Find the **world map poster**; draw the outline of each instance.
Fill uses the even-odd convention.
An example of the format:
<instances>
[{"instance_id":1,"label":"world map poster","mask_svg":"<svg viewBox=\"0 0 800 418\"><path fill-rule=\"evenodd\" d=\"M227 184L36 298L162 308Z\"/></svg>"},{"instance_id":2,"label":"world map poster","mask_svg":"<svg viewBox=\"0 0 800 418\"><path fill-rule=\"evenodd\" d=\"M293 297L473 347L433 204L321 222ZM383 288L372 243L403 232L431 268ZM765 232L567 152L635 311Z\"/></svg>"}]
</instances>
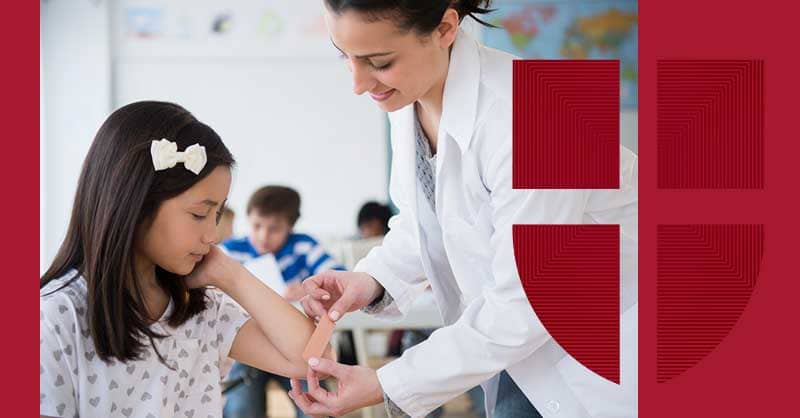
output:
<instances>
[{"instance_id":1,"label":"world map poster","mask_svg":"<svg viewBox=\"0 0 800 418\"><path fill-rule=\"evenodd\" d=\"M492 2L493 13L486 15L484 20L500 28L486 28L483 32L484 44L527 59L620 59L620 96L622 108L635 109L637 105L638 47L638 5L636 0L580 1L505 0Z\"/></svg>"}]
</instances>

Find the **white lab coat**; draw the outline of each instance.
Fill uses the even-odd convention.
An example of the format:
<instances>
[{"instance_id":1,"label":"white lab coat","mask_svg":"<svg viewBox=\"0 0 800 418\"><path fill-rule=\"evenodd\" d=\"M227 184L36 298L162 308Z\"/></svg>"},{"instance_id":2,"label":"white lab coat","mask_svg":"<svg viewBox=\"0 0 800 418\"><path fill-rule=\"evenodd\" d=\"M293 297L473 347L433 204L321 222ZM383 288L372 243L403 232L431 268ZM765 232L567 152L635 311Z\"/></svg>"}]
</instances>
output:
<instances>
[{"instance_id":1,"label":"white lab coat","mask_svg":"<svg viewBox=\"0 0 800 418\"><path fill-rule=\"evenodd\" d=\"M372 250L353 270L370 273L395 300L377 316L399 320L432 276L430 284L445 325L427 340L378 370L378 379L389 398L412 417L419 417L479 383L486 391L487 415L491 417L497 394L497 374L505 369L544 417L629 417L637 415L637 289L637 156L621 146L620 163L621 188L617 190L512 190L512 56L483 46L461 30L454 44L443 97L443 111L438 135L435 201L448 266L435 265L425 248L417 204L418 194L415 166L414 105L390 113L393 156L390 193L400 212L390 222L391 229L381 246ZM516 268L512 238L512 224L579 224L583 223L620 224L622 271L621 385L616 385L590 372L555 343L535 314L526 297Z\"/></svg>"}]
</instances>

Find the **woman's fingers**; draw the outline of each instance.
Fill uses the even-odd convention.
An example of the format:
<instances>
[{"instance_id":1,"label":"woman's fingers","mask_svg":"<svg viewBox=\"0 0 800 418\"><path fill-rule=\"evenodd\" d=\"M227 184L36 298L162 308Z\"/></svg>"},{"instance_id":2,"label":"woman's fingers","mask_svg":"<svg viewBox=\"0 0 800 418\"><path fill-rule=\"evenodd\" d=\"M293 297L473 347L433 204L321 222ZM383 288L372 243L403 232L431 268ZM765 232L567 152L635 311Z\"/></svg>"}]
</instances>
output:
<instances>
[{"instance_id":1,"label":"woman's fingers","mask_svg":"<svg viewBox=\"0 0 800 418\"><path fill-rule=\"evenodd\" d=\"M308 316L317 320L321 317L327 314L327 311L321 303L307 295L300 301L301 305L307 316Z\"/></svg>"},{"instance_id":2,"label":"woman's fingers","mask_svg":"<svg viewBox=\"0 0 800 418\"><path fill-rule=\"evenodd\" d=\"M308 393L317 401L322 403L326 403L332 395L326 390L319 385L319 376L313 369L309 367L308 370L307 380L308 386Z\"/></svg>"},{"instance_id":3,"label":"woman's fingers","mask_svg":"<svg viewBox=\"0 0 800 418\"><path fill-rule=\"evenodd\" d=\"M323 272L305 279L302 283L302 287L306 294L317 300L327 301L331 299L331 295L329 291L324 288L325 277L329 272Z\"/></svg>"},{"instance_id":4,"label":"woman's fingers","mask_svg":"<svg viewBox=\"0 0 800 418\"><path fill-rule=\"evenodd\" d=\"M349 312L352 305L359 296L356 288L352 287L345 288L343 294L336 300L328 311L330 319L337 322L345 313Z\"/></svg>"},{"instance_id":5,"label":"woman's fingers","mask_svg":"<svg viewBox=\"0 0 800 418\"><path fill-rule=\"evenodd\" d=\"M306 394L302 392L299 380L295 379L290 379L291 390L288 393L290 397L303 412L309 415L317 415L324 416L329 415L327 407L315 400L312 401Z\"/></svg>"}]
</instances>

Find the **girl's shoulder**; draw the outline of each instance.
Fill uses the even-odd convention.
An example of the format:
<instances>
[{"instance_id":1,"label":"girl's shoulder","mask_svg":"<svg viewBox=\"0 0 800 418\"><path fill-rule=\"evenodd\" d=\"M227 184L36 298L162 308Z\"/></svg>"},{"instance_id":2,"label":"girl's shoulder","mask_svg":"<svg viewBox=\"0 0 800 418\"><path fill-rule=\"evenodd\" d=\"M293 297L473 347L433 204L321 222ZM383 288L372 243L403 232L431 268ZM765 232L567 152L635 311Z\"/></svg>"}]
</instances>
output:
<instances>
[{"instance_id":1,"label":"girl's shoulder","mask_svg":"<svg viewBox=\"0 0 800 418\"><path fill-rule=\"evenodd\" d=\"M77 319L80 320L85 317L87 306L87 292L86 283L82 276L76 271L71 271L64 276L54 279L40 289L40 320L46 319L53 324L73 322Z\"/></svg>"},{"instance_id":2,"label":"girl's shoulder","mask_svg":"<svg viewBox=\"0 0 800 418\"><path fill-rule=\"evenodd\" d=\"M209 288L206 292L206 297L209 302L206 309L207 315L212 317L221 315L230 310L243 310L243 308L229 296L220 290L215 288Z\"/></svg>"},{"instance_id":3,"label":"girl's shoulder","mask_svg":"<svg viewBox=\"0 0 800 418\"><path fill-rule=\"evenodd\" d=\"M50 363L41 360L45 368L57 367L68 357L77 356L80 349L91 345L91 336L87 319L87 292L84 279L74 272L53 280L40 290L40 359L44 356Z\"/></svg>"}]
</instances>

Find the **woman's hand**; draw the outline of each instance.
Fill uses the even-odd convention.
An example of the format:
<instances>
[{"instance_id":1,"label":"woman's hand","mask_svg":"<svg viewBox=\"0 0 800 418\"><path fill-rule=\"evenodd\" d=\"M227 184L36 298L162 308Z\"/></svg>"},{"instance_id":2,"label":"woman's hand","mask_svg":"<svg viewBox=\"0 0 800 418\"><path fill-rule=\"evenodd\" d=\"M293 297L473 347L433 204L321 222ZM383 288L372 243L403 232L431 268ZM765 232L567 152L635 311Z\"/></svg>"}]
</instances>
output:
<instances>
[{"instance_id":1,"label":"woman's hand","mask_svg":"<svg viewBox=\"0 0 800 418\"><path fill-rule=\"evenodd\" d=\"M307 380L308 384L308 393L303 392L298 379L290 379L292 389L288 393L290 397L301 410L307 414L318 416L341 416L358 409L383 402L383 392L375 370L367 367L343 365L327 359L320 359L310 358ZM319 385L320 375L328 375L337 379L337 392L329 392Z\"/></svg>"},{"instance_id":2,"label":"woman's hand","mask_svg":"<svg viewBox=\"0 0 800 418\"><path fill-rule=\"evenodd\" d=\"M383 289L377 281L370 275L363 273L330 270L310 277L304 280L302 284L307 295L301 301L304 310L309 317L316 318L328 314L331 320L336 321L345 313L357 310L367 305L380 295Z\"/></svg>"},{"instance_id":3,"label":"woman's hand","mask_svg":"<svg viewBox=\"0 0 800 418\"><path fill-rule=\"evenodd\" d=\"M286 290L284 292L283 296L287 301L292 302L296 302L302 299L306 294L300 282L301 281L295 281L288 283Z\"/></svg>"},{"instance_id":4,"label":"woman's hand","mask_svg":"<svg viewBox=\"0 0 800 418\"><path fill-rule=\"evenodd\" d=\"M215 246L211 246L209 253L205 255L203 259L195 268L190 275L186 277L186 284L191 288L195 288L213 286L218 288L227 293L228 289L243 267L237 262L225 254L222 250Z\"/></svg>"}]
</instances>

